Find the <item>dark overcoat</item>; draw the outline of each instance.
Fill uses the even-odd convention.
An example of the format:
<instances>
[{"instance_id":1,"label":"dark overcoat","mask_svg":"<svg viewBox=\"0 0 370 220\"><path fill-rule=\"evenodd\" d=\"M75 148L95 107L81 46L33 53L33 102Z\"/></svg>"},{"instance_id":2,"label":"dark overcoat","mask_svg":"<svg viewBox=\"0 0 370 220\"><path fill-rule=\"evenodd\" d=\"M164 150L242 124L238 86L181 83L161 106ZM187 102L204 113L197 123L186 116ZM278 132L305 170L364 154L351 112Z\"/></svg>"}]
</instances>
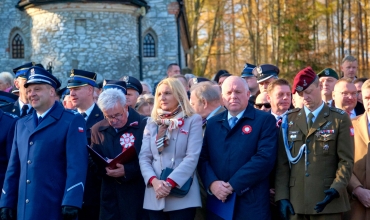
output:
<instances>
[{"instance_id":1,"label":"dark overcoat","mask_svg":"<svg viewBox=\"0 0 370 220\"><path fill-rule=\"evenodd\" d=\"M215 116L208 120L203 143L203 146L198 166L198 171L202 179L204 185L208 190L212 182L219 180L229 182L237 195L234 211L234 219L253 219L266 220L270 219L269 200L269 173L273 169L276 157L277 136L275 119L271 114L255 109L249 104L241 118L237 122L235 126L231 129L228 122L228 110Z\"/></svg>"},{"instance_id":2,"label":"dark overcoat","mask_svg":"<svg viewBox=\"0 0 370 220\"><path fill-rule=\"evenodd\" d=\"M18 118L17 116L3 111L0 108L0 127L1 125L0 134L0 182L1 186L3 185L5 174L10 156L13 141L15 125Z\"/></svg>"},{"instance_id":3,"label":"dark overcoat","mask_svg":"<svg viewBox=\"0 0 370 220\"><path fill-rule=\"evenodd\" d=\"M83 193L87 167L87 153L85 133L85 122L81 115L72 112L64 109L60 103L56 102L54 105L38 126L36 126L37 120L36 112L28 115L18 120L16 125L12 150L6 174L0 202L0 207L8 207L14 209L17 207L17 214L18 220L32 219L51 219L55 220L62 219L61 206L72 206L80 208L82 204Z\"/></svg>"},{"instance_id":4,"label":"dark overcoat","mask_svg":"<svg viewBox=\"0 0 370 220\"><path fill-rule=\"evenodd\" d=\"M104 168L100 167L102 177L103 175L101 192L100 219L105 220L110 220L124 219L131 220L142 219L143 215L143 205L145 185L140 169L138 157L136 157L133 161L126 164L124 164L125 176L118 178L107 176ZM140 115L133 109L129 107L129 116L126 125L117 131L109 125L108 121L103 120L96 124L92 128L92 139L91 147L104 157L112 159L122 152L122 147L120 143L120 139L123 134L131 134L135 137L134 145L137 155L140 153L142 143L143 133L147 120L144 116Z\"/></svg>"}]
</instances>

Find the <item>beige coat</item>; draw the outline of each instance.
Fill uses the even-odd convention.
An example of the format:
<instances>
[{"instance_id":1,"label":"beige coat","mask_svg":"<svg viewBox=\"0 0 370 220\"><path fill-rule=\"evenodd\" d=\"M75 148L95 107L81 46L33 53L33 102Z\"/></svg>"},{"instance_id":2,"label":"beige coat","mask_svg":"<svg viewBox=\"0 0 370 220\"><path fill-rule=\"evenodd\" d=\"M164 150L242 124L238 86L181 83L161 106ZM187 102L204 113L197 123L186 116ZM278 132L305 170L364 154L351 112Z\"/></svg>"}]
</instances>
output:
<instances>
[{"instance_id":1,"label":"beige coat","mask_svg":"<svg viewBox=\"0 0 370 220\"><path fill-rule=\"evenodd\" d=\"M370 171L370 156L368 153L368 148L370 147L370 143L368 129L368 122L367 115L366 113L353 119L352 121L354 129L354 139L355 143L354 152L354 166L353 171L348 187L348 192L351 194L356 187L361 186L367 189L370 189L370 175L366 175L366 171L368 174ZM351 202L351 219L356 220L362 220L370 219L370 210L365 208L360 201L352 197Z\"/></svg>"},{"instance_id":2,"label":"beige coat","mask_svg":"<svg viewBox=\"0 0 370 220\"><path fill-rule=\"evenodd\" d=\"M148 122L145 128L139 159L141 171L146 185L144 201L144 209L153 210L159 210L170 211L183 209L191 207L200 207L201 203L199 185L197 175L194 175L201 150L203 138L202 133L202 120L200 116L196 114L187 118L186 118L183 126L179 129L173 130L170 138L169 145L159 154L155 143L157 132L157 125L149 118ZM189 192L185 197L181 198L170 196L165 197L167 198L156 199L156 195L153 187L147 183L152 176L156 176L158 180L161 173L161 170L167 167L171 167L171 160L176 149L175 159L174 170L169 177L177 183L180 188L190 177L194 178Z\"/></svg>"}]
</instances>

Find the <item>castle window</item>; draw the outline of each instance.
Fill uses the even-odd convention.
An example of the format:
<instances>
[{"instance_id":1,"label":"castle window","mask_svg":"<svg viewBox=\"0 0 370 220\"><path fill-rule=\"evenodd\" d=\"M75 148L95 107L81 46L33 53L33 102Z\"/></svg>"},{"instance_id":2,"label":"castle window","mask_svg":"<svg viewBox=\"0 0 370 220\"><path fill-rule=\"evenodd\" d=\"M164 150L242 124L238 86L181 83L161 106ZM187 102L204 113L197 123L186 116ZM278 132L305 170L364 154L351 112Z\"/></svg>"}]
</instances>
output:
<instances>
[{"instance_id":1,"label":"castle window","mask_svg":"<svg viewBox=\"0 0 370 220\"><path fill-rule=\"evenodd\" d=\"M12 58L17 59L25 58L24 57L24 43L22 37L18 34L16 34L13 39L12 42Z\"/></svg>"},{"instance_id":2,"label":"castle window","mask_svg":"<svg viewBox=\"0 0 370 220\"><path fill-rule=\"evenodd\" d=\"M155 57L156 55L156 45L155 40L152 34L150 33L149 33L145 35L143 42L143 56L146 57Z\"/></svg>"}]
</instances>

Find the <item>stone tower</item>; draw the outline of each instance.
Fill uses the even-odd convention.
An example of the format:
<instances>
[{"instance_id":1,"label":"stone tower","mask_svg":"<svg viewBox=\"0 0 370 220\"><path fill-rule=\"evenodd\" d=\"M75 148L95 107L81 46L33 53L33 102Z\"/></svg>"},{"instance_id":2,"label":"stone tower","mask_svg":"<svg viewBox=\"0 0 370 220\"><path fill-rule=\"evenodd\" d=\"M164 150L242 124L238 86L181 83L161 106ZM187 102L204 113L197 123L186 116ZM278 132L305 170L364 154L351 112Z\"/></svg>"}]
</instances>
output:
<instances>
[{"instance_id":1,"label":"stone tower","mask_svg":"<svg viewBox=\"0 0 370 220\"><path fill-rule=\"evenodd\" d=\"M130 75L144 80L151 84L165 76L166 67L170 63L180 63L183 68L187 65L186 54L189 50L190 46L186 21L185 11L180 1L167 0L34 0L2 0L0 4L0 19L5 22L0 22L0 57L1 71L9 71L14 67L28 61L42 63L45 67L51 63L55 75L65 84L72 68L98 72L98 80L107 79L117 79L124 75Z\"/></svg>"}]
</instances>

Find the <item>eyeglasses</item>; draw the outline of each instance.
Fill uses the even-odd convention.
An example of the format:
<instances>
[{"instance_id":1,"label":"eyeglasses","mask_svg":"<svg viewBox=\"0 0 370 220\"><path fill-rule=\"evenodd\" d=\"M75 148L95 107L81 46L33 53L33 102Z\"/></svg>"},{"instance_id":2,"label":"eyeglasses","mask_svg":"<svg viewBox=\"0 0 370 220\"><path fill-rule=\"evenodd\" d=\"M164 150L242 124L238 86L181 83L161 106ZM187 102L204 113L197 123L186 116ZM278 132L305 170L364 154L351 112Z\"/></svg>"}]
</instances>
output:
<instances>
[{"instance_id":1,"label":"eyeglasses","mask_svg":"<svg viewBox=\"0 0 370 220\"><path fill-rule=\"evenodd\" d=\"M346 98L351 97L356 97L358 93L356 92L344 92L334 91L338 93L339 93L344 97Z\"/></svg>"},{"instance_id":2,"label":"eyeglasses","mask_svg":"<svg viewBox=\"0 0 370 220\"><path fill-rule=\"evenodd\" d=\"M123 114L122 113L118 113L112 116L108 116L104 115L104 118L109 121L113 121L114 119L118 120L122 119Z\"/></svg>"},{"instance_id":3,"label":"eyeglasses","mask_svg":"<svg viewBox=\"0 0 370 220\"><path fill-rule=\"evenodd\" d=\"M263 103L257 104L256 102L255 106L256 108L261 109L263 105L265 108L271 108L271 107L270 103Z\"/></svg>"}]
</instances>

